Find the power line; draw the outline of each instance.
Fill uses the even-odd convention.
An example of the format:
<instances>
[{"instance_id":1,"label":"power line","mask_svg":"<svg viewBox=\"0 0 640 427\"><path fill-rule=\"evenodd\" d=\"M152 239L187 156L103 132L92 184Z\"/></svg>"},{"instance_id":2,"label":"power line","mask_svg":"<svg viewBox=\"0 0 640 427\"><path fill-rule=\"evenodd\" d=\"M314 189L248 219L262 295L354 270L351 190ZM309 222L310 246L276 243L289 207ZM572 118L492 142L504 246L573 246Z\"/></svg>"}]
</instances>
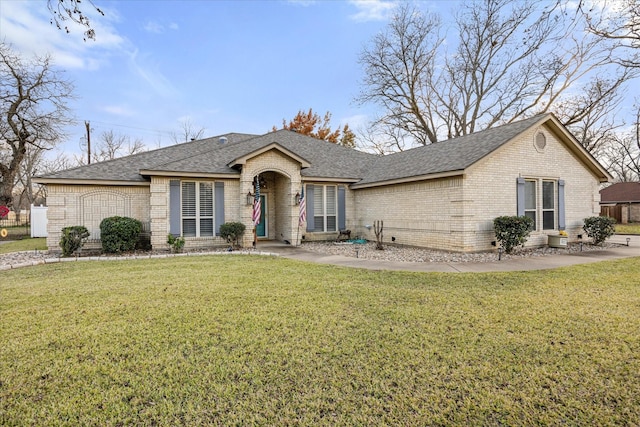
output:
<instances>
[{"instance_id":1,"label":"power line","mask_svg":"<svg viewBox=\"0 0 640 427\"><path fill-rule=\"evenodd\" d=\"M151 129L139 127L111 123L94 120L92 120L92 123L96 123L109 126L124 128L144 131L157 134L164 134L171 135L172 131L155 129Z\"/></svg>"}]
</instances>

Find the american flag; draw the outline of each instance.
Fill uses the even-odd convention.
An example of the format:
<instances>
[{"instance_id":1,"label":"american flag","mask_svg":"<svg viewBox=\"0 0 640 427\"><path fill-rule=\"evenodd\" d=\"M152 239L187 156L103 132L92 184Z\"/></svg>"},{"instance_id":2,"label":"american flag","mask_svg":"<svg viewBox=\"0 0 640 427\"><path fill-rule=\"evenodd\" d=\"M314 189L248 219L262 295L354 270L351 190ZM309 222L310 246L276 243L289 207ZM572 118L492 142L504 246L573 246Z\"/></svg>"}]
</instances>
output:
<instances>
[{"instance_id":1,"label":"american flag","mask_svg":"<svg viewBox=\"0 0 640 427\"><path fill-rule=\"evenodd\" d=\"M304 195L304 186L303 186L300 199L299 206L299 226L303 226L303 225L306 221L306 199Z\"/></svg>"},{"instance_id":2,"label":"american flag","mask_svg":"<svg viewBox=\"0 0 640 427\"><path fill-rule=\"evenodd\" d=\"M254 202L253 207L252 220L255 227L260 223L261 211L261 204L260 191L259 176L256 180L256 186Z\"/></svg>"}]
</instances>

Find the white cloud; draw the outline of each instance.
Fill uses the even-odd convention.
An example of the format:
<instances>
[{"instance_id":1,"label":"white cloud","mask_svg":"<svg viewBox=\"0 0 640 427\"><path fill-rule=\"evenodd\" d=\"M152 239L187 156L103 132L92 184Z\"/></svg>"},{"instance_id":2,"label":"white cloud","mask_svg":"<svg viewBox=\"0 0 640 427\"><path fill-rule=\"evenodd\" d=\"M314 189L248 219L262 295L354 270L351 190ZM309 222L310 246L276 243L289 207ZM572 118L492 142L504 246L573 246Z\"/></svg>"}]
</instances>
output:
<instances>
[{"instance_id":1,"label":"white cloud","mask_svg":"<svg viewBox=\"0 0 640 427\"><path fill-rule=\"evenodd\" d=\"M164 32L164 26L157 22L153 21L149 21L143 26L144 30L151 33L160 34Z\"/></svg>"},{"instance_id":2,"label":"white cloud","mask_svg":"<svg viewBox=\"0 0 640 427\"><path fill-rule=\"evenodd\" d=\"M170 23L166 26L156 21L148 21L142 28L149 33L160 34L164 33L166 29L173 30L179 30L179 25L174 22Z\"/></svg>"},{"instance_id":3,"label":"white cloud","mask_svg":"<svg viewBox=\"0 0 640 427\"><path fill-rule=\"evenodd\" d=\"M314 0L288 0L287 2L294 5L298 6L302 6L305 7L310 6L316 3L316 1Z\"/></svg>"},{"instance_id":4,"label":"white cloud","mask_svg":"<svg viewBox=\"0 0 640 427\"><path fill-rule=\"evenodd\" d=\"M359 114L347 117L340 120L340 127L345 126L343 125L348 124L351 130L355 132L357 130L364 127L369 123L369 117L365 114Z\"/></svg>"},{"instance_id":5,"label":"white cloud","mask_svg":"<svg viewBox=\"0 0 640 427\"><path fill-rule=\"evenodd\" d=\"M132 117L136 115L136 112L125 106L113 105L109 105L111 106L106 106L102 107L102 110L110 114L123 117Z\"/></svg>"},{"instance_id":6,"label":"white cloud","mask_svg":"<svg viewBox=\"0 0 640 427\"><path fill-rule=\"evenodd\" d=\"M156 93L162 96L167 97L177 96L178 92L168 79L158 70L156 66L148 61L148 57L144 55L140 55L138 49L135 49L128 53L130 65L134 72L153 88Z\"/></svg>"},{"instance_id":7,"label":"white cloud","mask_svg":"<svg viewBox=\"0 0 640 427\"><path fill-rule=\"evenodd\" d=\"M359 11L355 14L350 16L351 19L358 22L377 21L383 21L388 19L396 6L396 2L392 1L378 0L350 0L349 3L355 6Z\"/></svg>"},{"instance_id":8,"label":"white cloud","mask_svg":"<svg viewBox=\"0 0 640 427\"><path fill-rule=\"evenodd\" d=\"M64 22L69 26L69 33L63 30L59 30L51 21L51 17L48 10L39 2L10 2L0 2L0 39L11 44L17 52L30 56L34 54L42 56L48 54L52 56L55 64L63 68L74 69L98 69L106 60L105 51L119 50L126 41L110 26L109 19L101 17L94 19L89 10L87 14L92 18L91 23L97 34L96 40L83 40L84 27L68 21ZM117 17L113 13L112 18Z\"/></svg>"}]
</instances>

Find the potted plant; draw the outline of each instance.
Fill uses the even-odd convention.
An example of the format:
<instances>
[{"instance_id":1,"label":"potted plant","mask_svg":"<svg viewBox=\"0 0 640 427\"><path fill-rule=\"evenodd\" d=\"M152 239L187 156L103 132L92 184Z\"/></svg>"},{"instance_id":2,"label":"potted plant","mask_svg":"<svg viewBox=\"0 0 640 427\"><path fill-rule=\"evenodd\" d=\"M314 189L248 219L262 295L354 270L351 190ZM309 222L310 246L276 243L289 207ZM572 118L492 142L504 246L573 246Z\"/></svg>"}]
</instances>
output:
<instances>
[{"instance_id":1,"label":"potted plant","mask_svg":"<svg viewBox=\"0 0 640 427\"><path fill-rule=\"evenodd\" d=\"M555 248L567 248L568 242L568 235L565 230L560 230L557 235L548 235L548 246Z\"/></svg>"}]
</instances>

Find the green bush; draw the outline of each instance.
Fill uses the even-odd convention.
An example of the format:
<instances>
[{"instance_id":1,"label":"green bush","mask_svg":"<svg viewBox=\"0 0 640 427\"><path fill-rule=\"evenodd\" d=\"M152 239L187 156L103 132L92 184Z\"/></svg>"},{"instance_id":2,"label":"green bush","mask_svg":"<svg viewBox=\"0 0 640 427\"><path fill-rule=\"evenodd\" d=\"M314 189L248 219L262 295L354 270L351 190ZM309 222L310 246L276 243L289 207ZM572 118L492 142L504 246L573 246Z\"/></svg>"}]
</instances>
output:
<instances>
[{"instance_id":1,"label":"green bush","mask_svg":"<svg viewBox=\"0 0 640 427\"><path fill-rule=\"evenodd\" d=\"M526 216L502 216L494 219L494 227L496 238L504 249L507 254L510 254L515 247L524 244L528 238L533 228L534 224L532 219Z\"/></svg>"},{"instance_id":2,"label":"green bush","mask_svg":"<svg viewBox=\"0 0 640 427\"><path fill-rule=\"evenodd\" d=\"M103 219L100 225L101 234L102 250L106 253L117 253L135 250L142 228L141 222L135 219L127 217L114 216Z\"/></svg>"},{"instance_id":3,"label":"green bush","mask_svg":"<svg viewBox=\"0 0 640 427\"><path fill-rule=\"evenodd\" d=\"M168 234L167 238L167 242L171 247L173 252L176 253L181 253L183 249L185 244L185 240L183 237L179 236L175 236L171 234Z\"/></svg>"},{"instance_id":4,"label":"green bush","mask_svg":"<svg viewBox=\"0 0 640 427\"><path fill-rule=\"evenodd\" d=\"M604 242L608 238L614 234L615 230L615 219L607 216L596 216L592 217L584 218L584 224L583 228L587 235L589 237L593 240L593 244L598 245Z\"/></svg>"},{"instance_id":5,"label":"green bush","mask_svg":"<svg viewBox=\"0 0 640 427\"><path fill-rule=\"evenodd\" d=\"M229 243L234 242L235 246L239 246L239 241L240 237L244 234L246 228L244 224L237 222L226 222L220 226L220 233L221 237L225 238Z\"/></svg>"},{"instance_id":6,"label":"green bush","mask_svg":"<svg viewBox=\"0 0 640 427\"><path fill-rule=\"evenodd\" d=\"M76 251L80 251L83 245L85 240L90 234L86 227L82 226L70 226L62 229L62 235L59 243L64 257L72 256Z\"/></svg>"}]
</instances>

